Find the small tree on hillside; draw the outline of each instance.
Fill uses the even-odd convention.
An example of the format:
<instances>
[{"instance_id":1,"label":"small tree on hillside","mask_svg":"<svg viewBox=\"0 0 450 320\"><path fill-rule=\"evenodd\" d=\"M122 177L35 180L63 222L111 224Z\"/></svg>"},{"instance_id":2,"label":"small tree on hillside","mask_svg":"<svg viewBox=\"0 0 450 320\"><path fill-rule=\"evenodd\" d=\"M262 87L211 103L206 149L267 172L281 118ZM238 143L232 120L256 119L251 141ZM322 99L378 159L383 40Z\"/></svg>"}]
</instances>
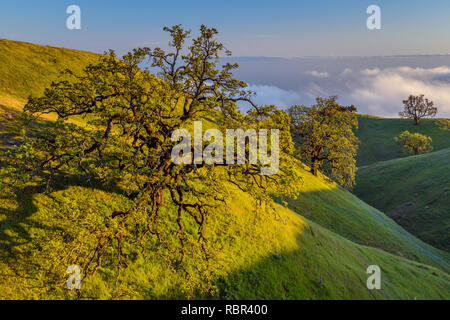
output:
<instances>
[{"instance_id":1,"label":"small tree on hillside","mask_svg":"<svg viewBox=\"0 0 450 320\"><path fill-rule=\"evenodd\" d=\"M311 107L299 106L293 106L288 111L291 117L291 132L298 137L298 148L299 158L311 167L311 172L315 175L317 175L318 170L322 170L334 179L340 184L347 187L353 186L355 182L356 162L356 153L358 142L353 130L358 127L358 121L354 112L356 108L350 108L339 105L336 101L336 97L331 97L327 99L318 97L316 105Z\"/></svg>"},{"instance_id":2,"label":"small tree on hillside","mask_svg":"<svg viewBox=\"0 0 450 320\"><path fill-rule=\"evenodd\" d=\"M430 100L429 100L422 95L416 96L410 95L408 99L403 101L404 106L404 110L398 114L403 118L414 119L416 125L418 125L421 118L426 117L431 117L435 116L437 112L437 108L433 106L435 104Z\"/></svg>"},{"instance_id":3,"label":"small tree on hillside","mask_svg":"<svg viewBox=\"0 0 450 320\"><path fill-rule=\"evenodd\" d=\"M432 151L433 147L431 146L432 138L418 133L411 133L408 131L404 131L398 136L393 139L402 147L405 152L410 153L415 155Z\"/></svg>"}]
</instances>

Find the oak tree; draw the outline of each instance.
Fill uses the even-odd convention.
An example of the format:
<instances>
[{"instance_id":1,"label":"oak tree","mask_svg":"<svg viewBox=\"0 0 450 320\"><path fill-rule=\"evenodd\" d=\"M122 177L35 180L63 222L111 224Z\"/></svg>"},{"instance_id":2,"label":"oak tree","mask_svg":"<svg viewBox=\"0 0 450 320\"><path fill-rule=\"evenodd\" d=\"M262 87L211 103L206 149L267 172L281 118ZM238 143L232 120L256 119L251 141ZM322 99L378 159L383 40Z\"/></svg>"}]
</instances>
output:
<instances>
[{"instance_id":1,"label":"oak tree","mask_svg":"<svg viewBox=\"0 0 450 320\"><path fill-rule=\"evenodd\" d=\"M358 144L358 140L354 133L358 126L357 118L354 112L356 108L342 106L337 103L336 97L325 98L317 97L316 104L311 107L301 106L293 106L288 111L291 118L291 130L293 134L297 139L297 153L300 159L310 166L312 174L316 175L320 169L327 174L340 184L347 187L353 186L355 182L356 162L356 152Z\"/></svg>"},{"instance_id":2,"label":"oak tree","mask_svg":"<svg viewBox=\"0 0 450 320\"><path fill-rule=\"evenodd\" d=\"M45 179L49 192L54 186L55 176L68 174L82 177L93 186L97 184L118 186L130 201L129 207L82 221L71 217L72 236L52 239L66 244L51 251L59 265L79 264L85 277L93 273L107 261L113 261L119 270L126 266L130 258L138 254L136 247L144 249L155 248L174 270L182 270L188 274L199 273L199 263L184 263L185 258L194 261L211 259L214 254L206 236L207 221L226 209L232 184L250 194L258 212L273 211L271 197L279 195L294 196L299 192L298 179L292 157L294 146L291 138L288 114L272 106L257 106L251 100L253 92L246 90L247 84L233 77L233 72L239 65L229 63L219 64L220 54L231 54L216 38L218 30L201 25L199 36L189 40L190 31L178 25L164 28L170 35L169 49L137 48L120 58L112 50L101 56L98 63L87 66L81 75L66 69L63 80L51 84L41 97L30 97L24 112L30 117L37 117L43 114L54 114L58 119L39 134L27 134L24 143L7 154L9 166L6 171L19 185L34 179ZM172 161L171 152L176 142L172 140L172 132L182 128L189 129L196 120L207 120L220 130L242 128L279 129L280 145L269 145L280 150L280 169L275 175L262 176L259 171L265 165L245 163L240 165L212 164L177 165ZM237 103L248 103L253 108L246 114L241 112ZM142 67L149 61L151 65L147 68ZM69 219L70 213L60 219Z\"/></svg>"},{"instance_id":3,"label":"oak tree","mask_svg":"<svg viewBox=\"0 0 450 320\"><path fill-rule=\"evenodd\" d=\"M421 118L428 117L432 117L436 115L438 109L434 105L433 101L429 100L422 95L416 96L410 95L407 100L403 101L404 106L404 110L398 114L403 118L414 119L414 124L418 126Z\"/></svg>"}]
</instances>

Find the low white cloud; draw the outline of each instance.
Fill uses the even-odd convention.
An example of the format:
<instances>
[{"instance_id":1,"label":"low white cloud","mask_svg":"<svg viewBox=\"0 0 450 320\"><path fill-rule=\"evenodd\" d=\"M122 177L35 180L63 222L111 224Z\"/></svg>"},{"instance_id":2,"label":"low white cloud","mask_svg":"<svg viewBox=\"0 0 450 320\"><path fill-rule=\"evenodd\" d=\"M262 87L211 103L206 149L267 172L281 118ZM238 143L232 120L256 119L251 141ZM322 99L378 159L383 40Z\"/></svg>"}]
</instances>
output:
<instances>
[{"instance_id":1,"label":"low white cloud","mask_svg":"<svg viewBox=\"0 0 450 320\"><path fill-rule=\"evenodd\" d=\"M398 113L403 109L403 100L407 99L409 95L416 95L423 94L433 101L438 110L437 117L450 117L450 55L446 56L369 57L333 58L265 59L242 59L239 77L251 84L251 89L259 93L255 100L260 104L275 104L283 108L296 104L311 105L315 103L315 97L319 96L323 97L338 96L338 102L344 105L355 105L360 113L365 113L385 117L399 117Z\"/></svg>"},{"instance_id":2,"label":"low white cloud","mask_svg":"<svg viewBox=\"0 0 450 320\"><path fill-rule=\"evenodd\" d=\"M326 90L316 83L310 83L305 89L304 91L306 95L312 99L314 99L319 96L324 97L328 96L328 94L326 91Z\"/></svg>"},{"instance_id":3,"label":"low white cloud","mask_svg":"<svg viewBox=\"0 0 450 320\"><path fill-rule=\"evenodd\" d=\"M361 70L361 74L367 76L374 76L380 73L380 69L378 68L374 68L372 69L365 69Z\"/></svg>"},{"instance_id":4,"label":"low white cloud","mask_svg":"<svg viewBox=\"0 0 450 320\"><path fill-rule=\"evenodd\" d=\"M409 95L416 95L423 94L434 102L438 109L438 116L445 117L450 115L450 84L448 80L450 77L450 68L446 67L431 68L429 69L421 68L399 67L397 68L389 68L372 72L362 72L363 77L360 79L359 84L352 88L349 95L350 100L356 105L365 107L369 113L382 116L397 117L399 112L403 107L402 101L406 99Z\"/></svg>"},{"instance_id":5,"label":"low white cloud","mask_svg":"<svg viewBox=\"0 0 450 320\"><path fill-rule=\"evenodd\" d=\"M314 70L313 71L309 71L305 72L305 73L314 77L321 78L327 78L329 77L329 73L327 72L322 72Z\"/></svg>"},{"instance_id":6,"label":"low white cloud","mask_svg":"<svg viewBox=\"0 0 450 320\"><path fill-rule=\"evenodd\" d=\"M347 75L352 74L353 70L350 68L345 68L341 73L340 75L342 76L346 76Z\"/></svg>"},{"instance_id":7,"label":"low white cloud","mask_svg":"<svg viewBox=\"0 0 450 320\"><path fill-rule=\"evenodd\" d=\"M290 90L285 90L275 86L265 85L249 85L248 89L256 92L258 94L252 100L259 105L276 105L281 108L288 108L293 105L297 104L301 104L302 101L300 93Z\"/></svg>"}]
</instances>

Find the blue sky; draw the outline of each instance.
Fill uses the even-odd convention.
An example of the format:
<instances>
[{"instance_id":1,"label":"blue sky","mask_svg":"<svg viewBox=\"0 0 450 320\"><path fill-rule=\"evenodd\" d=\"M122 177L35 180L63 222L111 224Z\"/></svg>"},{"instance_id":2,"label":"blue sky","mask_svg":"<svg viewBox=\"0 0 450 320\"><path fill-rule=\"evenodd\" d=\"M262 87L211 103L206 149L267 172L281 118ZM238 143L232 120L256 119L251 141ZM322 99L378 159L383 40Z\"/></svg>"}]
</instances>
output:
<instances>
[{"instance_id":1,"label":"blue sky","mask_svg":"<svg viewBox=\"0 0 450 320\"><path fill-rule=\"evenodd\" d=\"M446 0L394 0L320 0L310 1L288 0L268 1L262 0L194 1L144 1L132 0L124 1L102 0L0 0L0 38L16 40L102 52L110 47L121 52L139 46L165 46L167 38L161 27L180 23L194 30L202 23L219 28L221 41L237 56L270 56L283 57L306 56L342 56L450 53L450 1ZM65 23L67 18L66 9L71 3L80 6L82 13L82 30L67 30ZM367 30L366 25L366 7L375 3L381 7L382 30Z\"/></svg>"}]
</instances>

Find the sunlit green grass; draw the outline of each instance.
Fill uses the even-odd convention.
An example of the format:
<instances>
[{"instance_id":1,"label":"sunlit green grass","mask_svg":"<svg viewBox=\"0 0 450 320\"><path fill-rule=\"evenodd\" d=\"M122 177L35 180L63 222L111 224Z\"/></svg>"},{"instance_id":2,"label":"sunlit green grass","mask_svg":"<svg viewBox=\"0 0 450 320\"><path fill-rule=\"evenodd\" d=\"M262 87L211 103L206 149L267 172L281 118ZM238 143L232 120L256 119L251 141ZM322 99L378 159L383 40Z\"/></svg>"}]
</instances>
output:
<instances>
[{"instance_id":1,"label":"sunlit green grass","mask_svg":"<svg viewBox=\"0 0 450 320\"><path fill-rule=\"evenodd\" d=\"M92 53L69 49L58 48L8 40L0 39L0 105L5 105L11 107L21 107L26 102L29 95L41 95L44 89L50 85L52 81L58 80L61 72L68 68L76 72L80 72L87 64L97 61L98 55Z\"/></svg>"},{"instance_id":2,"label":"sunlit green grass","mask_svg":"<svg viewBox=\"0 0 450 320\"><path fill-rule=\"evenodd\" d=\"M446 273L436 268L424 265L390 254L378 249L358 245L333 233L281 206L276 206L278 215L258 216L253 209L253 200L243 192L235 190L230 186L231 192L227 212L215 214L208 226L208 235L218 249L215 253L213 283L216 289L213 294L196 294L183 274L170 272L156 253L155 248L147 247L145 253L134 258L122 273L119 289L115 289L115 267L106 265L94 276L83 282L82 298L91 299L131 298L136 299L222 298L228 299L447 299L450 294L450 279ZM76 298L75 293L63 288L50 291L43 290L46 280L42 273L47 263L36 245L43 238L61 237L68 230L64 229L58 217L70 212L105 215L128 204L125 198L109 191L96 190L73 185L45 196L39 186L30 186L13 197L2 195L0 202L0 219L2 227L0 233L0 298L65 299ZM382 271L382 290L368 290L366 286L366 268L373 264L379 265ZM193 280L202 282L200 275L193 274ZM170 217L170 207L163 211ZM198 267L205 263L198 260Z\"/></svg>"},{"instance_id":3,"label":"sunlit green grass","mask_svg":"<svg viewBox=\"0 0 450 320\"><path fill-rule=\"evenodd\" d=\"M331 230L348 239L361 244L379 248L397 255L439 267L443 270L449 271L450 265L450 255L444 251L438 250L416 238L380 211L364 202L348 191L340 187L333 182L315 177L306 170L303 170L302 181L304 191L297 200L288 200L289 206L294 211L326 228Z\"/></svg>"},{"instance_id":4,"label":"sunlit green grass","mask_svg":"<svg viewBox=\"0 0 450 320\"><path fill-rule=\"evenodd\" d=\"M119 288L115 287L115 265L106 262L96 275L83 282L82 299L178 299L182 298L269 299L448 299L450 295L450 280L448 274L449 257L447 253L430 247L408 233L383 214L323 177L315 178L299 163L299 168L302 172L302 192L297 200L289 200L289 208L275 204L277 214L262 214L255 210L255 201L248 194L230 187L226 210L217 212L209 218L207 227L208 237L214 245L214 263L211 268L214 291L208 294L195 289L195 285L206 286L206 280L201 273L194 273L189 281L184 273L171 271L149 243L142 254L137 254L121 274ZM71 232L71 224L60 217L75 216L82 220L94 216L110 216L113 211L129 206L129 201L117 188L98 186L91 188L78 179L62 176L50 194L44 194L45 186L39 183L27 185L24 189L4 188L0 195L0 299L73 299L77 295L61 286L51 291L46 289L47 279L43 271L49 269L50 256L57 253L44 251L44 245ZM93 54L0 40L0 61L7 61L0 68L0 103L12 107L21 107L30 93L39 94L64 66L79 70L91 59L96 58ZM0 112L0 149L10 147L8 140L22 135L14 109L4 108ZM367 267L373 264L379 265L382 271L382 290L371 290L366 287ZM161 209L168 229L174 214L174 208L169 206ZM190 268L205 268L206 261L196 261ZM194 232L193 227L186 225L187 232Z\"/></svg>"}]
</instances>

